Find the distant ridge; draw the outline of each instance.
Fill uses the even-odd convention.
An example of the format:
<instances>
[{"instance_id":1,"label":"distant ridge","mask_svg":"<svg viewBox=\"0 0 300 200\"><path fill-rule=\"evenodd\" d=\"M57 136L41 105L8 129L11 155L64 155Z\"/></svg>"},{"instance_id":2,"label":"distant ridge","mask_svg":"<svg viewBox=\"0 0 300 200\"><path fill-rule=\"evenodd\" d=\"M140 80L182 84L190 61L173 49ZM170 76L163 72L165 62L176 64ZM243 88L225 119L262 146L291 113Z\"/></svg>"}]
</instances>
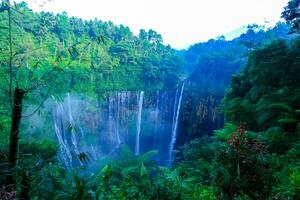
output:
<instances>
[{"instance_id":1,"label":"distant ridge","mask_svg":"<svg viewBox=\"0 0 300 200\"><path fill-rule=\"evenodd\" d=\"M224 36L226 40L232 40L238 37L247 32L248 28L248 25L245 25L241 27L234 30L233 31L226 34Z\"/></svg>"}]
</instances>

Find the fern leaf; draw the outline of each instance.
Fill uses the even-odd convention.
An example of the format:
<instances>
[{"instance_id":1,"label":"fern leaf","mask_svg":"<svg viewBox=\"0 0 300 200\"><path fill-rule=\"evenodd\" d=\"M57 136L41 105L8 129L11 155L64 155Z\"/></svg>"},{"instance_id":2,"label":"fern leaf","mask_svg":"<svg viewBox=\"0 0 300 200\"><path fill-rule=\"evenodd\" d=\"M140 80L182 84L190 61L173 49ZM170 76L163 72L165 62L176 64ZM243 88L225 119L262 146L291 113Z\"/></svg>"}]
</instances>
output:
<instances>
[{"instance_id":1,"label":"fern leaf","mask_svg":"<svg viewBox=\"0 0 300 200\"><path fill-rule=\"evenodd\" d=\"M294 124L298 122L298 120L293 118L285 118L278 120L279 123L284 124Z\"/></svg>"},{"instance_id":2,"label":"fern leaf","mask_svg":"<svg viewBox=\"0 0 300 200\"><path fill-rule=\"evenodd\" d=\"M146 168L142 162L140 170L140 176L142 177L147 175L148 173Z\"/></svg>"}]
</instances>

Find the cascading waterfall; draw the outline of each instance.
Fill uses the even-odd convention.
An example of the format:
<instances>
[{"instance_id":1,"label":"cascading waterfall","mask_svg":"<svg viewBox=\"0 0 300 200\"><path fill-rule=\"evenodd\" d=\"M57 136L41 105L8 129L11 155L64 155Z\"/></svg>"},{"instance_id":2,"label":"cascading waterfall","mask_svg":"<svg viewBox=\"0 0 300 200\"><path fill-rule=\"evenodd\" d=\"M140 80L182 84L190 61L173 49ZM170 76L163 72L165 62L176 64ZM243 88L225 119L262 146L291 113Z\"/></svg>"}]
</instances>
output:
<instances>
[{"instance_id":1,"label":"cascading waterfall","mask_svg":"<svg viewBox=\"0 0 300 200\"><path fill-rule=\"evenodd\" d=\"M119 147L121 143L119 130L120 116L120 102L121 104L120 99L121 101L120 97L120 93L118 93L117 96L117 116L116 129L117 143L117 147Z\"/></svg>"},{"instance_id":2,"label":"cascading waterfall","mask_svg":"<svg viewBox=\"0 0 300 200\"><path fill-rule=\"evenodd\" d=\"M180 109L184 87L184 83L179 89L167 91L158 91L145 96L143 91L131 91L109 92L105 94L104 98L99 101L94 100L84 97L67 94L65 99L60 102L54 102L53 116L54 128L60 148L60 153L62 161L68 166L77 166L81 163L72 156L82 152L89 156L90 163L97 163L92 160L106 159L108 157L118 158L120 154L120 149L125 146L132 150L136 156L151 150L158 150L158 154L153 158L161 165L167 166L171 165L173 160L172 153L175 147L180 114ZM75 130L69 131L70 127L74 127Z\"/></svg>"},{"instance_id":3,"label":"cascading waterfall","mask_svg":"<svg viewBox=\"0 0 300 200\"><path fill-rule=\"evenodd\" d=\"M92 143L91 145L91 149L94 160L97 160L97 155L94 147Z\"/></svg>"},{"instance_id":4,"label":"cascading waterfall","mask_svg":"<svg viewBox=\"0 0 300 200\"><path fill-rule=\"evenodd\" d=\"M62 119L61 119L63 111L63 107L60 103L56 108L54 112L54 130L56 134L57 139L60 145L61 155L62 158L66 166L70 167L72 162L72 158L71 151L68 144L63 125Z\"/></svg>"},{"instance_id":5,"label":"cascading waterfall","mask_svg":"<svg viewBox=\"0 0 300 200\"><path fill-rule=\"evenodd\" d=\"M156 98L156 103L155 114L155 118L154 133L153 148L154 149L158 148L157 147L157 134L158 128L159 118L158 120L159 114L159 98ZM158 96L159 92L157 92L156 96Z\"/></svg>"},{"instance_id":6,"label":"cascading waterfall","mask_svg":"<svg viewBox=\"0 0 300 200\"><path fill-rule=\"evenodd\" d=\"M173 121L172 130L171 139L169 147L169 166L171 166L173 162L173 152L177 137L178 122L179 118L180 111L182 98L184 89L185 83L183 83L180 91L180 95L178 101L175 100L174 109L175 107L173 114ZM178 91L177 89L175 99L177 99Z\"/></svg>"},{"instance_id":7,"label":"cascading waterfall","mask_svg":"<svg viewBox=\"0 0 300 200\"><path fill-rule=\"evenodd\" d=\"M178 105L178 89L176 89L175 97L174 102L173 110L172 125L172 133L173 135L174 125L175 127L176 116Z\"/></svg>"},{"instance_id":8,"label":"cascading waterfall","mask_svg":"<svg viewBox=\"0 0 300 200\"><path fill-rule=\"evenodd\" d=\"M113 127L113 97L109 96L108 99L108 128L109 140L112 142L114 140Z\"/></svg>"},{"instance_id":9,"label":"cascading waterfall","mask_svg":"<svg viewBox=\"0 0 300 200\"><path fill-rule=\"evenodd\" d=\"M141 123L142 115L143 103L144 93L142 90L139 95L138 102L138 109L137 120L137 124L136 141L135 154L138 155L140 154L140 139Z\"/></svg>"},{"instance_id":10,"label":"cascading waterfall","mask_svg":"<svg viewBox=\"0 0 300 200\"><path fill-rule=\"evenodd\" d=\"M68 103L67 102L68 106L68 110L69 122L69 132L71 133L71 137L72 145L74 146L74 150L77 156L78 154L79 156L79 152L77 142L76 132L75 123L72 115L71 106L71 100L70 93L67 93Z\"/></svg>"}]
</instances>

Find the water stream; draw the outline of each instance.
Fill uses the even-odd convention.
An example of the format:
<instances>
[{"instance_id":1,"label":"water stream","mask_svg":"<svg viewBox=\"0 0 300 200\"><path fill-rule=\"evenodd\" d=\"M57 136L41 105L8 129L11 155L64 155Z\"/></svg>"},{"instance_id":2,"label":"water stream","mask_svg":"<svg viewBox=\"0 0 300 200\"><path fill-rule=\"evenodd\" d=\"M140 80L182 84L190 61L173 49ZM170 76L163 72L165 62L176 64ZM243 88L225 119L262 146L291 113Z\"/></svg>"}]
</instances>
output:
<instances>
[{"instance_id":1,"label":"water stream","mask_svg":"<svg viewBox=\"0 0 300 200\"><path fill-rule=\"evenodd\" d=\"M171 91L158 91L151 94L146 94L142 91L124 91L107 93L99 102L95 100L70 94L67 94L65 100L54 102L52 111L54 130L56 134L57 140L60 145L60 157L63 163L67 166L81 165L81 163L75 159L77 155L83 152L88 156L91 161L104 159L107 157L118 157L121 148L125 145L136 155L144 153L151 150L159 150L155 159L159 164L167 166L172 164L173 160L173 152L176 146L177 132L179 124L180 109L183 96L184 84L179 89Z\"/></svg>"},{"instance_id":2,"label":"water stream","mask_svg":"<svg viewBox=\"0 0 300 200\"><path fill-rule=\"evenodd\" d=\"M141 125L142 115L143 105L144 93L142 90L139 95L138 101L138 105L137 120L137 125L136 140L135 155L139 155L140 153L140 137Z\"/></svg>"},{"instance_id":3,"label":"water stream","mask_svg":"<svg viewBox=\"0 0 300 200\"><path fill-rule=\"evenodd\" d=\"M172 131L171 140L169 147L169 166L171 166L173 161L173 152L177 137L177 133L179 117L180 112L181 104L185 83L183 83L181 87L179 98L177 101L178 89L176 92L176 98L175 98L177 102L174 105L173 119L174 119L172 127Z\"/></svg>"}]
</instances>

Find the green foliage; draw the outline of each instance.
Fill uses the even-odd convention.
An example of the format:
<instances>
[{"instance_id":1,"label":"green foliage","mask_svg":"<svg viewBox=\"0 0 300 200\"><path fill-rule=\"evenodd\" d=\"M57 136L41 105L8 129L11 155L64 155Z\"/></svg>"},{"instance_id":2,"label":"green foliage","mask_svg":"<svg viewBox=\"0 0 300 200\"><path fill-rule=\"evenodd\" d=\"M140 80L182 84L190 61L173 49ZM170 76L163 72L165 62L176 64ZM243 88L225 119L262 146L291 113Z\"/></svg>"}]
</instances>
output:
<instances>
[{"instance_id":1,"label":"green foliage","mask_svg":"<svg viewBox=\"0 0 300 200\"><path fill-rule=\"evenodd\" d=\"M67 91L71 91L88 94L95 97L100 96L106 91L117 90L155 90L175 87L179 80L178 77L181 73L182 60L173 49L162 44L161 35L152 30L145 31L146 39L138 38L130 31L128 27L120 26L116 26L110 22L102 22L97 20L91 21L84 21L75 17L69 18L66 13L55 15L51 13L35 13L24 4L20 4L12 13L13 22L12 27L13 45L13 77L21 88L28 88L35 87L36 83L44 87L34 94L42 97L31 99L39 101L43 96L51 94L63 94ZM2 48L0 52L0 60L1 68L0 73L1 79L8 80L8 59L6 55L9 50L7 37L8 33L6 29L1 29L0 44ZM8 21L6 11L0 14L0 26L7 26ZM2 82L1 88L7 89L7 82Z\"/></svg>"},{"instance_id":2,"label":"green foliage","mask_svg":"<svg viewBox=\"0 0 300 200\"><path fill-rule=\"evenodd\" d=\"M265 146L254 138L241 126L237 131L233 133L230 139L224 144L221 147L217 153L215 161L216 172L215 173L214 183L220 190L220 194L225 194L229 198L239 195L244 193L253 199L264 199L269 196L270 188L263 186L271 184L272 178L267 167L268 153L267 155Z\"/></svg>"},{"instance_id":3,"label":"green foliage","mask_svg":"<svg viewBox=\"0 0 300 200\"><path fill-rule=\"evenodd\" d=\"M224 128L216 131L213 137L209 139L202 138L193 141L182 149L182 160L177 167L180 171L181 176L195 180L194 184L202 184L213 188L213 193L219 199L299 199L298 193L299 153L299 143L300 139L299 130L299 91L300 76L299 53L299 38L289 42L283 41L275 41L258 49L251 53L246 68L232 78L231 85L227 91L222 106L225 113L226 122Z\"/></svg>"},{"instance_id":4,"label":"green foliage","mask_svg":"<svg viewBox=\"0 0 300 200\"><path fill-rule=\"evenodd\" d=\"M299 33L300 29L300 17L299 13L300 9L300 1L298 0L293 0L289 1L287 6L285 8L283 14L282 12L282 17L292 26L292 30Z\"/></svg>"},{"instance_id":5,"label":"green foliage","mask_svg":"<svg viewBox=\"0 0 300 200\"><path fill-rule=\"evenodd\" d=\"M258 194L259 189L248 185L247 188L242 189L243 184L253 180L249 177L244 177L239 180L237 187L242 191L236 193L237 199L252 198L258 199L264 196L273 199L295 199L299 198L297 192L297 178L299 159L299 137L298 126L300 119L297 110L299 110L299 90L300 76L299 53L299 38L288 44L282 41L276 41L269 45L255 51L250 55L248 63L244 71L239 75L235 76L223 102L223 105L227 121L236 124L245 123L248 129L259 132L254 135L257 141L263 142L259 145L255 145L257 149L261 145L265 146L270 154L256 154L251 153L247 155L247 161L243 161L243 165L250 161L249 165L257 170L253 170L249 168L246 171L248 175L254 172L256 179L260 179L260 188L264 188L264 191L260 191L258 196L253 196ZM235 157L227 146L223 151L220 158L225 159L224 163L218 165L224 181L228 180L227 184L232 184L231 173L228 169L234 170L234 166L230 166L235 160L227 160ZM216 131L217 138L222 139L220 136L228 135L229 132L223 131ZM220 182L224 184L217 187L225 188L229 185L224 185L225 181ZM252 188L257 191L246 192ZM230 130L227 124L224 129ZM238 144L244 144L240 140ZM228 195L228 191L222 192ZM254 156L255 160L250 159ZM249 138L245 141L250 141Z\"/></svg>"},{"instance_id":6,"label":"green foliage","mask_svg":"<svg viewBox=\"0 0 300 200\"><path fill-rule=\"evenodd\" d=\"M299 88L297 83L299 82L300 73L299 65L295 64L299 62L299 57L296 52L298 51L299 40L295 40L290 47L282 41L277 41L264 48L253 52L249 59L247 68L240 75L235 77L227 94L224 101L225 112L226 118L230 121L241 123L246 123L248 128L255 131L264 131L271 127L276 126L284 127L286 131L292 131L297 123L298 120L296 111L299 106L298 98L299 94Z\"/></svg>"},{"instance_id":7,"label":"green foliage","mask_svg":"<svg viewBox=\"0 0 300 200\"><path fill-rule=\"evenodd\" d=\"M215 135L218 140L226 142L227 141L232 137L232 135L234 132L238 127L235 125L230 123L227 123L224 125L224 129L217 130L215 131Z\"/></svg>"},{"instance_id":8,"label":"green foliage","mask_svg":"<svg viewBox=\"0 0 300 200\"><path fill-rule=\"evenodd\" d=\"M162 36L153 30L141 30L137 38L127 27L97 20L84 21L66 14L35 13L27 7L25 3L19 3L11 13L13 20L12 29L13 71L9 73L9 60L7 54L9 52L7 4L0 6L0 87L3 92L0 93L0 198L16 198L16 194L33 199L102 199L123 200L130 199L153 200L200 200L233 199L237 200L264 199L300 199L300 113L300 66L300 42L299 38L290 41L274 40L287 38L287 25L279 24L273 29L265 31L254 25L242 36L229 42L222 38L194 45L182 55L187 62L185 72L195 71L188 79L189 105L185 107L183 118L201 116L201 120L193 118L188 137L195 137L199 126L207 122L204 104L211 104L212 119L215 115L217 102L223 96L226 86L231 82L223 102L226 123L223 129L215 131L213 137L202 137L182 146L180 162L171 168L158 166L153 159L158 151L152 151L136 156L127 147L122 146L119 159L105 159L97 163L98 170L87 174L90 159L83 151L74 157L85 165L68 169L57 160L58 145L48 140L35 140L34 131L30 132L32 138L24 132L20 141L16 191L6 191L4 176L7 172L7 135L10 122L9 77L13 76L12 86L39 90L26 96L26 103L31 104L38 104L50 96L58 100L67 92L84 93L100 101L104 100L107 91L118 90L162 90L176 87L183 73L181 68L184 64L182 56L170 47L162 44ZM299 27L299 0L292 0L282 15L297 33ZM70 122L67 128L71 134L77 134L76 126ZM241 69L244 64L244 68L231 79L231 75ZM49 126L48 119L44 119L45 129ZM27 129L30 124L23 124L23 130ZM204 93L208 98L200 102ZM50 134L45 130L45 135Z\"/></svg>"}]
</instances>

